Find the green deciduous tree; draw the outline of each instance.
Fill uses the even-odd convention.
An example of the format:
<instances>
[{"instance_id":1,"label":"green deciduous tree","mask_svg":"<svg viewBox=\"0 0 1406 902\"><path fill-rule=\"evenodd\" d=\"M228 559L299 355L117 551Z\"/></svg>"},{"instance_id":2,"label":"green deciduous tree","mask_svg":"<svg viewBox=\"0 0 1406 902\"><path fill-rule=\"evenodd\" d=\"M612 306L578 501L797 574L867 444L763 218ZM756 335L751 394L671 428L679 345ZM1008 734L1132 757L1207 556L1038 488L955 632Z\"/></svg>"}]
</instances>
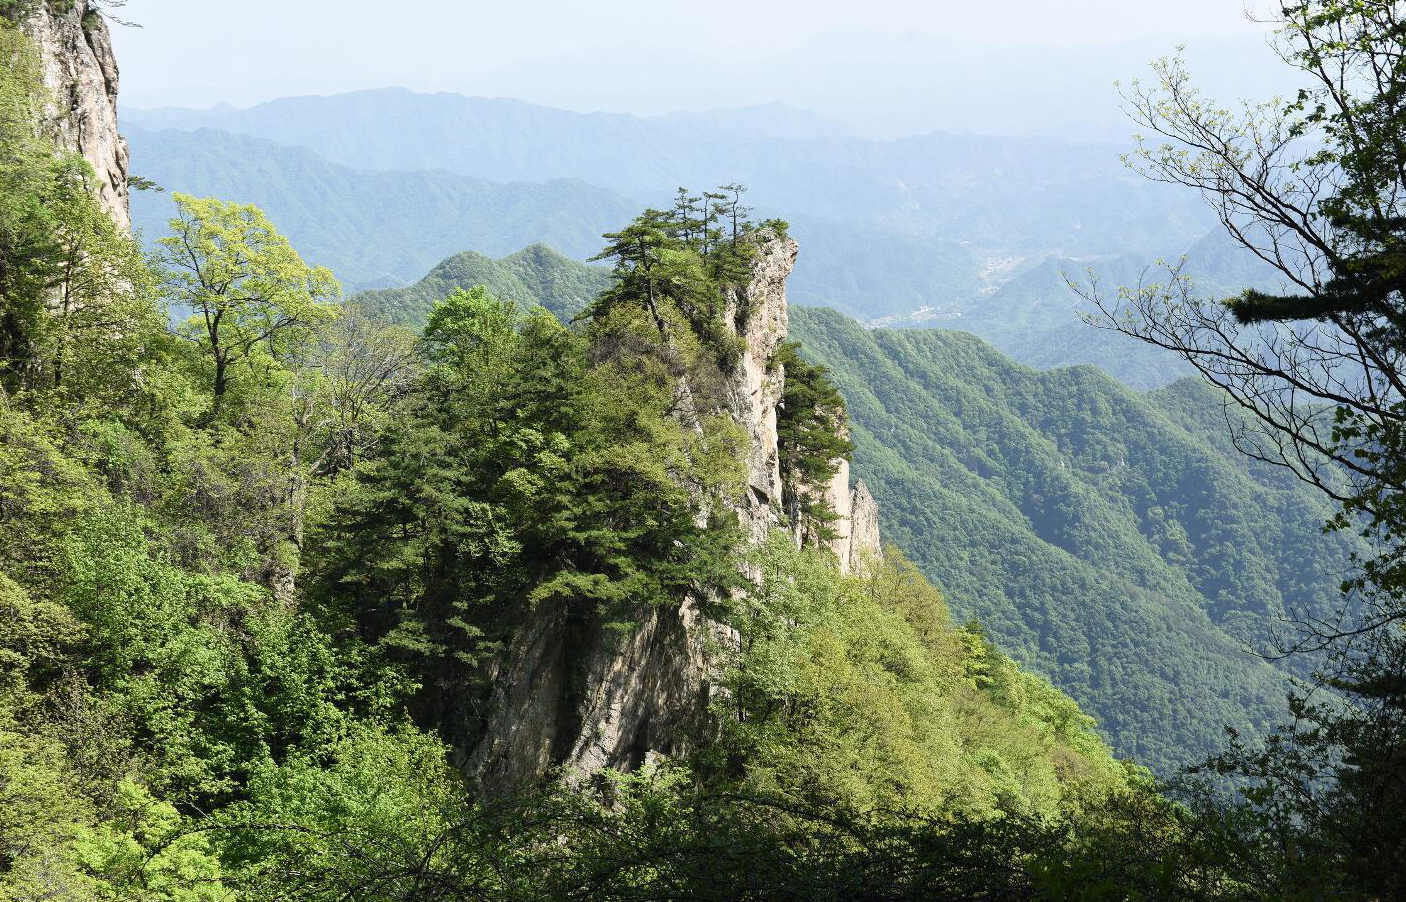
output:
<instances>
[{"instance_id":1,"label":"green deciduous tree","mask_svg":"<svg viewBox=\"0 0 1406 902\"><path fill-rule=\"evenodd\" d=\"M329 270L309 266L257 207L175 194L178 214L170 223L173 234L161 240L167 297L174 303L195 313L180 335L201 346L210 360L212 393L218 410L234 369L241 365L256 367L281 361L311 339L315 327L337 316L338 308L331 303L341 292Z\"/></svg>"}]
</instances>

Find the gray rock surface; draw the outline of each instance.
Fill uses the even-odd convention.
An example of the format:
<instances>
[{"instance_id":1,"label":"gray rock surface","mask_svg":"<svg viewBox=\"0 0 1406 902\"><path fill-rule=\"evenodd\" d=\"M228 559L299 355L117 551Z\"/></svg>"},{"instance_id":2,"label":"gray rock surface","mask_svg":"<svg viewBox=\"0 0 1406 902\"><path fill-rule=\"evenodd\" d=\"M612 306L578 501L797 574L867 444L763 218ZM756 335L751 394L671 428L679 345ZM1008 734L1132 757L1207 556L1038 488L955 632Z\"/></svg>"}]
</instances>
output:
<instances>
[{"instance_id":1,"label":"gray rock surface","mask_svg":"<svg viewBox=\"0 0 1406 902\"><path fill-rule=\"evenodd\" d=\"M54 138L61 148L81 154L93 168L100 202L121 228L130 228L127 143L118 132L117 107L119 73L106 20L84 0L80 0L61 13L52 11L49 4L41 4L21 25L37 49L46 95L43 126Z\"/></svg>"},{"instance_id":2,"label":"gray rock surface","mask_svg":"<svg viewBox=\"0 0 1406 902\"><path fill-rule=\"evenodd\" d=\"M747 434L747 491L738 504L738 514L749 537L756 543L764 540L771 528L780 523L782 488L778 443L777 416L784 386L784 367L771 367L771 359L788 334L790 318L785 285L798 257L798 246L789 238L765 240L753 262L753 276L743 292L730 295L725 316L746 346L730 377L727 396L728 411Z\"/></svg>"},{"instance_id":3,"label":"gray rock surface","mask_svg":"<svg viewBox=\"0 0 1406 902\"><path fill-rule=\"evenodd\" d=\"M849 531L842 561L846 562L850 571L858 573L881 555L881 542L879 530L879 509L876 501L864 483L860 481L854 485L850 495L848 527Z\"/></svg>"}]
</instances>

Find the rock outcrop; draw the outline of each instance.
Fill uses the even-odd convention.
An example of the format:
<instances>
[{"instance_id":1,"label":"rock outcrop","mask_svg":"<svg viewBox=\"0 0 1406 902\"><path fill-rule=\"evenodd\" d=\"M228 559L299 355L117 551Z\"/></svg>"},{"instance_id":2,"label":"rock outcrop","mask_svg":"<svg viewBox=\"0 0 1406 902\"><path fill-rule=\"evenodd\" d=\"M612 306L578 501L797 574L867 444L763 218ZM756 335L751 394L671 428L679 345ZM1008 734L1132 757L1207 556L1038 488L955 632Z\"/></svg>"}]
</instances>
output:
<instances>
[{"instance_id":1,"label":"rock outcrop","mask_svg":"<svg viewBox=\"0 0 1406 902\"><path fill-rule=\"evenodd\" d=\"M879 509L876 501L864 483L859 480L850 492L849 513L847 523L848 535L842 549L836 549L837 555L841 555L842 566L853 572L860 571L881 555L881 543L879 529Z\"/></svg>"},{"instance_id":2,"label":"rock outcrop","mask_svg":"<svg viewBox=\"0 0 1406 902\"><path fill-rule=\"evenodd\" d=\"M859 572L880 554L877 505L866 486L860 482L851 487L849 460L836 460L837 472L820 494L825 502L836 515L836 520L829 527L834 536L818 542L829 548L838 561L842 573Z\"/></svg>"},{"instance_id":3,"label":"rock outcrop","mask_svg":"<svg viewBox=\"0 0 1406 902\"><path fill-rule=\"evenodd\" d=\"M789 332L789 313L785 283L795 265L799 247L790 237L764 240L753 262L752 278L742 291L730 291L725 312L726 320L745 345L739 362L730 375L727 396L729 411L748 436L747 492L738 503L738 514L752 542L761 542L773 527L780 523L782 488L777 422L784 384L784 368L772 366L772 357Z\"/></svg>"},{"instance_id":4,"label":"rock outcrop","mask_svg":"<svg viewBox=\"0 0 1406 902\"><path fill-rule=\"evenodd\" d=\"M573 618L565 605L540 610L515 639L493 681L480 739L460 759L464 771L488 793L509 791L558 766L581 780L606 768L631 769L653 754L679 754L705 729L717 674L716 651L730 643L727 629L703 616L698 598L684 598L677 607L642 611L642 623L625 638L611 633L600 624ZM789 238L764 236L747 286L730 293L725 316L744 348L727 376L726 407L747 436L746 489L732 505L750 541L759 543L782 522L782 483L777 421L784 385L784 368L773 364L773 355L787 336L789 319L785 284L797 257L797 244ZM877 508L863 484L849 488L849 462L843 461L825 493L840 518L832 525L837 537L828 543L845 571L856 569L879 552Z\"/></svg>"},{"instance_id":5,"label":"rock outcrop","mask_svg":"<svg viewBox=\"0 0 1406 902\"><path fill-rule=\"evenodd\" d=\"M101 205L121 228L130 228L128 169L128 146L118 131L117 108L119 73L106 20L85 0L66 4L39 3L21 26L35 47L46 94L43 125L60 147L82 155L93 168Z\"/></svg>"}]
</instances>

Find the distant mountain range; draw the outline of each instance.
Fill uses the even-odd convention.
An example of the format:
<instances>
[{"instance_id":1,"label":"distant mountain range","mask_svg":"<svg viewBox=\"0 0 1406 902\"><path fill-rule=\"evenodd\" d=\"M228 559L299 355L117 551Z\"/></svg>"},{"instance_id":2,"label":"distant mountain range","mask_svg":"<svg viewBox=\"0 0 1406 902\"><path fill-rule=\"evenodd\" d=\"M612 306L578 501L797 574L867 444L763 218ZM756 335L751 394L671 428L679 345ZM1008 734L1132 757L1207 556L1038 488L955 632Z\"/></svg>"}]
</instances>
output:
<instances>
[{"instance_id":1,"label":"distant mountain range","mask_svg":"<svg viewBox=\"0 0 1406 902\"><path fill-rule=\"evenodd\" d=\"M1099 295L1116 302L1119 287L1166 283L1174 266L1201 294L1227 297L1250 287L1273 290L1282 288L1282 275L1233 242L1222 230L1213 230L1182 254L1159 262L1126 254L1086 260L1051 257L1018 272L992 293L963 305L920 309L905 316L884 318L872 324L901 328L934 326L974 333L1017 361L1038 369L1084 364L1093 365L1132 387L1147 389L1164 385L1195 372L1182 359L1108 329L1089 326L1088 319L1103 321L1094 306L1079 293L1090 290L1096 281Z\"/></svg>"},{"instance_id":2,"label":"distant mountain range","mask_svg":"<svg viewBox=\"0 0 1406 902\"><path fill-rule=\"evenodd\" d=\"M539 241L579 261L598 250L601 233L620 226L642 207L667 205L678 184L697 189L736 179L749 185L758 216L784 216L803 249L790 289L795 303L831 306L863 320L912 326L937 313L944 322L982 335L1019 360L1037 366L1093 363L1137 387L1162 384L1182 372L1164 356L1083 325L1062 276L1094 263L1108 271L1110 286L1156 257L1173 256L1203 241L1213 223L1196 198L1148 183L1123 168L1115 145L933 133L887 141L853 138L829 119L781 106L648 117L576 113L515 101L388 89L321 97L288 98L245 109L126 111L134 171L172 190L253 202L263 207L309 259L333 268L349 291L407 286L445 258L468 248L495 258ZM134 218L149 238L163 232L170 198L147 191L134 200ZM1228 251L1210 259L1217 272L1232 272L1244 262Z\"/></svg>"},{"instance_id":3,"label":"distant mountain range","mask_svg":"<svg viewBox=\"0 0 1406 902\"><path fill-rule=\"evenodd\" d=\"M759 118L754 111L655 117L575 113L514 101L388 89L318 97L287 98L246 109L126 111L128 127L179 129L213 128L310 150L332 162L359 169L408 171L439 170L498 182L579 179L641 201L666 204L679 184L698 189L736 180L751 186L751 201L764 214L884 229L928 241L968 246L979 257L1110 254L1121 252L1156 254L1187 246L1209 228L1210 219L1197 198L1142 180L1122 167L1119 145L934 133L887 141L837 137L824 126L772 128L747 128Z\"/></svg>"},{"instance_id":4,"label":"distant mountain range","mask_svg":"<svg viewBox=\"0 0 1406 902\"><path fill-rule=\"evenodd\" d=\"M259 204L309 261L332 268L348 291L404 285L419 278L445 257L471 247L493 255L507 254L535 242L546 242L572 256L585 257L598 249L601 233L629 219L637 208L615 193L578 181L565 179L536 183L502 183L442 172L387 172L359 170L329 162L307 149L279 145L257 138L209 130L152 132L128 128L137 171L167 189ZM169 193L137 192L132 204L134 223L149 240L163 234L174 210Z\"/></svg>"}]
</instances>

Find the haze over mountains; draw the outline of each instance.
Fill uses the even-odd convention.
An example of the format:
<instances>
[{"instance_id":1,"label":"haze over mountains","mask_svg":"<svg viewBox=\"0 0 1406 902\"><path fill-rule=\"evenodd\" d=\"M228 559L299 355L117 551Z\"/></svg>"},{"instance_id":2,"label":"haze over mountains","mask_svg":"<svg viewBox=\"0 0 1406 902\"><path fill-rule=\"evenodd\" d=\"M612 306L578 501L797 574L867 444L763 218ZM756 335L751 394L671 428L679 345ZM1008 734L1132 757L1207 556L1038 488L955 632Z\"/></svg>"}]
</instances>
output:
<instances>
[{"instance_id":1,"label":"haze over mountains","mask_svg":"<svg viewBox=\"0 0 1406 902\"><path fill-rule=\"evenodd\" d=\"M736 180L748 184L757 211L887 229L926 240L966 246L982 265L1005 256L1057 252L1072 256L1128 251L1154 253L1185 246L1207 232L1212 222L1194 198L1145 181L1122 167L1119 145L934 132L886 141L834 137L823 123L802 129L796 123L817 121L795 114L786 121L783 137L752 129L757 110L659 117L575 113L513 101L387 89L320 97L288 98L244 110L128 111L125 128L214 128L311 150L332 162L359 169L408 171L437 170L499 182L578 178L633 198L667 204L677 186L703 187Z\"/></svg>"},{"instance_id":2,"label":"haze over mountains","mask_svg":"<svg viewBox=\"0 0 1406 902\"><path fill-rule=\"evenodd\" d=\"M1148 61L1173 53L1178 44L1201 82L1215 95L1270 96L1290 89L1261 35L1161 36L1104 43L974 45L950 35L848 33L815 35L800 45L738 61L676 51L563 54L523 61L476 74L471 81L475 93L531 98L535 102L582 111L606 109L658 114L675 109L749 105L760 96L814 110L858 136L892 138L937 130L1123 143L1130 132L1115 85L1145 74ZM666 80L638 78L638 72L653 66L679 74Z\"/></svg>"},{"instance_id":3,"label":"haze over mountains","mask_svg":"<svg viewBox=\"0 0 1406 902\"><path fill-rule=\"evenodd\" d=\"M1130 133L1114 85L1147 73L1147 61L1170 54L1180 45L1199 80L1217 97L1292 94L1260 28L1245 21L1243 4L1200 0L1171 17L1140 4L1101 2L1030 6L995 23L983 9L891 2L865 9L862 28L842 5L774 3L762 9L735 1L670 9L666 27L658 11L643 3L614 21L579 8L533 17L529 6L438 10L437 27L353 13L333 22L309 8L279 8L267 0L253 4L280 15L286 26L274 36L249 27L259 16L209 29L210 14L166 0L133 0L129 13L148 26L118 33L129 67L128 107L248 105L290 95L326 94L398 84L419 91L520 98L536 104L581 112L609 111L644 115L779 103L816 112L850 135L891 139L933 130L1123 142ZM203 67L180 63L214 57L237 67L237 76L199 81ZM349 58L345 49L363 38L377 41L379 52ZM466 28L494 39L463 41ZM164 73L185 70L191 79L171 80ZM162 32L180 30L183 40L174 43ZM146 11L169 5L160 16Z\"/></svg>"},{"instance_id":4,"label":"haze over mountains","mask_svg":"<svg viewBox=\"0 0 1406 902\"><path fill-rule=\"evenodd\" d=\"M445 257L468 248L499 256L541 240L577 258L597 251L601 232L628 218L633 207L615 193L577 180L562 179L537 183L498 182L440 171L400 172L358 170L329 162L310 150L213 130L147 132L130 128L126 131L141 171L172 191L241 199L264 208L309 260L334 269L348 291L407 284L419 278ZM149 239L164 234L173 208L170 193L142 192L133 205L134 224Z\"/></svg>"},{"instance_id":5,"label":"haze over mountains","mask_svg":"<svg viewBox=\"0 0 1406 902\"><path fill-rule=\"evenodd\" d=\"M1212 234L1214 221L1196 198L1146 181L1123 166L1119 144L931 133L884 141L852 137L831 119L780 105L648 117L577 113L515 101L388 89L319 97L286 98L247 109L129 110L126 120L135 171L174 191L242 198L266 208L311 260L332 267L350 291L408 285L451 254L469 250L498 257L539 241L580 260L600 249L600 235L643 206L667 206L679 184L698 189L732 180L745 183L758 216L784 215L804 249L792 283L797 303L832 306L863 321L940 323L981 333L1018 359L1036 365L1097 363L1134 385L1157 385L1176 375L1155 355L1083 326L1062 275L1108 264L1115 279L1155 259L1177 257ZM169 196L146 193L133 203L136 221L148 235L160 234L170 210ZM1208 284L1234 282L1218 275L1242 265L1231 253L1207 258Z\"/></svg>"}]
</instances>

